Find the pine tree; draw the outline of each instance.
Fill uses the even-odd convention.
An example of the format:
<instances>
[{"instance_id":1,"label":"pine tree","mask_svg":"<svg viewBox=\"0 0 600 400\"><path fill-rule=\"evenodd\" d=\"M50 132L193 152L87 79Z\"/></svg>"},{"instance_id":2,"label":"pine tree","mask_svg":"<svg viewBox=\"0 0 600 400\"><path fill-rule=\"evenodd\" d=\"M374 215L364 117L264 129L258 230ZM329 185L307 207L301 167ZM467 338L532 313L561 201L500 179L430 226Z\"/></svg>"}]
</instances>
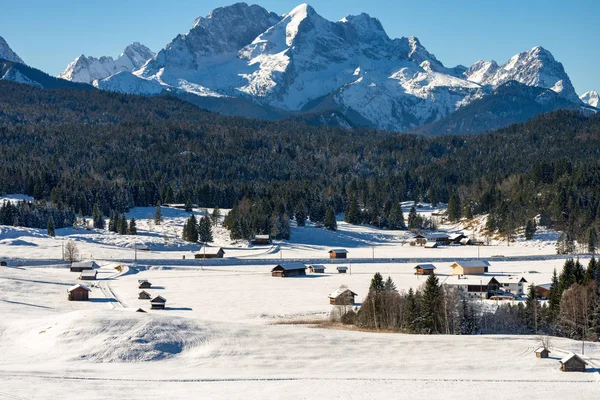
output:
<instances>
[{"instance_id":1,"label":"pine tree","mask_svg":"<svg viewBox=\"0 0 600 400\"><path fill-rule=\"evenodd\" d=\"M111 210L109 220L108 226L108 230L111 232L117 232L117 228L116 217L117 217L115 212Z\"/></svg>"},{"instance_id":2,"label":"pine tree","mask_svg":"<svg viewBox=\"0 0 600 400\"><path fill-rule=\"evenodd\" d=\"M418 332L419 328L418 323L419 314L418 307L418 303L412 287L411 287L408 292L406 304L407 325L408 331L414 333Z\"/></svg>"},{"instance_id":3,"label":"pine tree","mask_svg":"<svg viewBox=\"0 0 600 400\"><path fill-rule=\"evenodd\" d=\"M535 222L532 220L528 220L526 224L525 233L525 238L526 240L530 240L533 239L535 232L537 228Z\"/></svg>"},{"instance_id":4,"label":"pine tree","mask_svg":"<svg viewBox=\"0 0 600 400\"><path fill-rule=\"evenodd\" d=\"M585 272L582 265L579 260L580 259L576 259L573 270L574 280L575 278L575 283L582 284L584 280L585 276Z\"/></svg>"},{"instance_id":5,"label":"pine tree","mask_svg":"<svg viewBox=\"0 0 600 400\"><path fill-rule=\"evenodd\" d=\"M294 216L297 224L297 226L301 226L301 227L305 226L305 223L307 219L307 215L306 208L303 202L301 200L296 207L295 214Z\"/></svg>"},{"instance_id":6,"label":"pine tree","mask_svg":"<svg viewBox=\"0 0 600 400\"><path fill-rule=\"evenodd\" d=\"M588 235L588 252L594 255L597 248L597 242L598 240L596 228L593 226L589 228Z\"/></svg>"},{"instance_id":7,"label":"pine tree","mask_svg":"<svg viewBox=\"0 0 600 400\"><path fill-rule=\"evenodd\" d=\"M425 327L430 333L439 333L441 326L439 322L440 318L440 307L443 300L443 296L439 282L439 280L435 274L431 274L425 283L423 291L422 302L423 306L422 309Z\"/></svg>"},{"instance_id":8,"label":"pine tree","mask_svg":"<svg viewBox=\"0 0 600 400\"><path fill-rule=\"evenodd\" d=\"M325 217L325 221L324 225L326 229L334 231L338 230L337 229L337 225L335 213L332 207L328 207Z\"/></svg>"},{"instance_id":9,"label":"pine tree","mask_svg":"<svg viewBox=\"0 0 600 400\"><path fill-rule=\"evenodd\" d=\"M184 208L186 212L191 212L193 210L193 206L191 200L188 198L185 203L185 204Z\"/></svg>"},{"instance_id":10,"label":"pine tree","mask_svg":"<svg viewBox=\"0 0 600 400\"><path fill-rule=\"evenodd\" d=\"M383 290L387 292L392 292L397 291L397 288L390 275L388 277L384 284L384 288Z\"/></svg>"},{"instance_id":11,"label":"pine tree","mask_svg":"<svg viewBox=\"0 0 600 400\"><path fill-rule=\"evenodd\" d=\"M418 228L417 223L418 217L415 205L413 204L409 212L408 219L408 229L411 230L416 229Z\"/></svg>"},{"instance_id":12,"label":"pine tree","mask_svg":"<svg viewBox=\"0 0 600 400\"><path fill-rule=\"evenodd\" d=\"M344 221L350 224L357 224L361 223L361 215L356 197L352 196L348 201L348 205L346 211L344 215Z\"/></svg>"},{"instance_id":13,"label":"pine tree","mask_svg":"<svg viewBox=\"0 0 600 400\"><path fill-rule=\"evenodd\" d=\"M119 218L119 224L118 222L119 228L119 234L124 235L127 233L127 220L125 214L121 214Z\"/></svg>"},{"instance_id":14,"label":"pine tree","mask_svg":"<svg viewBox=\"0 0 600 400\"><path fill-rule=\"evenodd\" d=\"M528 286L528 291L527 298L525 304L525 310L528 328L535 333L539 332L538 331L538 325L541 317L540 306L539 302L537 298L537 293L533 284Z\"/></svg>"},{"instance_id":15,"label":"pine tree","mask_svg":"<svg viewBox=\"0 0 600 400\"><path fill-rule=\"evenodd\" d=\"M456 221L460 219L461 215L461 210L460 199L458 195L459 194L454 193L450 198L448 205L448 219L451 221Z\"/></svg>"},{"instance_id":16,"label":"pine tree","mask_svg":"<svg viewBox=\"0 0 600 400\"><path fill-rule=\"evenodd\" d=\"M200 220L198 227L198 239L203 243L213 242L212 225L210 219L206 214Z\"/></svg>"},{"instance_id":17,"label":"pine tree","mask_svg":"<svg viewBox=\"0 0 600 400\"><path fill-rule=\"evenodd\" d=\"M135 218L132 216L128 226L128 229L127 234L132 235L137 235L137 228Z\"/></svg>"},{"instance_id":18,"label":"pine tree","mask_svg":"<svg viewBox=\"0 0 600 400\"><path fill-rule=\"evenodd\" d=\"M104 217L98 206L97 202L93 208L93 213L92 218L93 216L93 227L97 229L103 229L105 228L105 224Z\"/></svg>"},{"instance_id":19,"label":"pine tree","mask_svg":"<svg viewBox=\"0 0 600 400\"><path fill-rule=\"evenodd\" d=\"M477 333L478 328L475 313L473 309L473 305L468 301L466 297L463 297L461 301L462 307L460 319L459 331L461 335L471 335Z\"/></svg>"},{"instance_id":20,"label":"pine tree","mask_svg":"<svg viewBox=\"0 0 600 400\"><path fill-rule=\"evenodd\" d=\"M402 230L406 229L406 225L404 219L404 217L401 206L397 201L392 207L389 214L388 223L389 228L393 230L402 229Z\"/></svg>"},{"instance_id":21,"label":"pine tree","mask_svg":"<svg viewBox=\"0 0 600 400\"><path fill-rule=\"evenodd\" d=\"M369 292L381 292L385 289L385 284L382 276L378 271L373 277L370 285Z\"/></svg>"},{"instance_id":22,"label":"pine tree","mask_svg":"<svg viewBox=\"0 0 600 400\"><path fill-rule=\"evenodd\" d=\"M216 208L215 206L211 215L211 219L212 223L213 226L217 226L221 217L221 212L219 207L217 205Z\"/></svg>"},{"instance_id":23,"label":"pine tree","mask_svg":"<svg viewBox=\"0 0 600 400\"><path fill-rule=\"evenodd\" d=\"M554 269L549 292L548 297L548 302L550 322L555 322L559 314L560 308L560 302L562 294L561 287L560 283L558 278L556 269Z\"/></svg>"},{"instance_id":24,"label":"pine tree","mask_svg":"<svg viewBox=\"0 0 600 400\"><path fill-rule=\"evenodd\" d=\"M567 259L564 264L562 272L561 272L559 280L560 284L560 292L561 294L576 282L575 271L575 264L573 259Z\"/></svg>"},{"instance_id":25,"label":"pine tree","mask_svg":"<svg viewBox=\"0 0 600 400\"><path fill-rule=\"evenodd\" d=\"M154 217L154 222L156 225L160 225L163 219L162 214L161 204L159 200L156 205Z\"/></svg>"},{"instance_id":26,"label":"pine tree","mask_svg":"<svg viewBox=\"0 0 600 400\"><path fill-rule=\"evenodd\" d=\"M47 235L51 237L54 237L55 235L55 226L54 219L51 215L48 219L47 224Z\"/></svg>"},{"instance_id":27,"label":"pine tree","mask_svg":"<svg viewBox=\"0 0 600 400\"><path fill-rule=\"evenodd\" d=\"M196 219L193 213L186 221L183 228L183 232L182 236L183 240L193 243L198 242L199 235L198 230L198 224Z\"/></svg>"}]
</instances>

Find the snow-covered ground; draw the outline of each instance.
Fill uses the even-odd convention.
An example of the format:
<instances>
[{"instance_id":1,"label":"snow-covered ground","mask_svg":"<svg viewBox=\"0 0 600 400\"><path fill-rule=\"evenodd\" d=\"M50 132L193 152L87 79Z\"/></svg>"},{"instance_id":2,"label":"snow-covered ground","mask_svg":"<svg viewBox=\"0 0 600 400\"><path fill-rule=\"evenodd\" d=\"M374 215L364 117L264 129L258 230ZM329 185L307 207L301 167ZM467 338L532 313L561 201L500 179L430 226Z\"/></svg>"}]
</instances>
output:
<instances>
[{"instance_id":1,"label":"snow-covered ground","mask_svg":"<svg viewBox=\"0 0 600 400\"><path fill-rule=\"evenodd\" d=\"M282 325L276 323L325 318L331 310L327 295L344 284L358 294L357 303L364 299L374 272L392 277L400 290L421 286L425 278L413 275L414 263L400 258L431 258L442 282L450 272L450 258L477 258L477 247L453 245L431 250L408 245L409 233L348 225L340 221L337 233L313 227L292 228L292 239L269 246L250 247L244 242L232 242L223 228L216 228L214 245L225 247L227 263L206 265L187 261L200 246L183 243L178 237L189 213L164 207L164 222L156 227L151 221L154 208L135 208L127 215L136 217L139 236L130 237L90 230L59 229L56 238L48 238L43 230L0 226L0 260L8 260L8 266L0 269L0 399L79 398L83 392L86 398L287 398L480 398L496 392L504 397L526 396L535 399L562 398L594 399L600 389L600 344L586 344L586 354L592 363L587 373L563 373L558 370L560 357L567 351L580 352L581 342L554 338L551 359L537 359L532 352L538 343L534 336L429 336L319 329L304 325ZM492 258L490 274L510 273L524 276L530 283L547 283L554 268L560 269L565 259L543 259L554 253L555 233L542 231L533 246L520 239L508 246L497 241L479 248L481 257L521 255L540 256L538 260ZM96 258L101 266L88 302L67 302L67 288L77 282L78 273L71 273L60 260L62 242L73 238L84 257ZM282 258L326 259L330 247L346 247L349 251L348 274L336 274L336 264L322 260L327 273L284 279L270 277L270 269ZM167 298L167 310L149 310L149 300L138 300L138 279L148 279L154 286L147 292ZM151 252L138 251L139 266L119 262L133 257L133 242L147 244ZM465 227L441 225L443 229L452 230ZM430 207L422 207L420 213L434 212ZM134 312L141 307L148 313ZM114 268L123 264L121 273Z\"/></svg>"}]
</instances>

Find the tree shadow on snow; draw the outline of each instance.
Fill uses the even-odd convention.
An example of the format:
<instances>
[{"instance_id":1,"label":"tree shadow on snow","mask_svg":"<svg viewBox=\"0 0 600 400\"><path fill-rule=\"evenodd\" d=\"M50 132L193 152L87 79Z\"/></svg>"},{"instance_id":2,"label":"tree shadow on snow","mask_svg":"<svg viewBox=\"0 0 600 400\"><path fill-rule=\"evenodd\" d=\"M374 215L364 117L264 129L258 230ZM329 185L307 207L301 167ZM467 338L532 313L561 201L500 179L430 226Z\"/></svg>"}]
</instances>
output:
<instances>
[{"instance_id":1,"label":"tree shadow on snow","mask_svg":"<svg viewBox=\"0 0 600 400\"><path fill-rule=\"evenodd\" d=\"M189 307L166 307L165 310L174 311L192 311L193 309Z\"/></svg>"},{"instance_id":2,"label":"tree shadow on snow","mask_svg":"<svg viewBox=\"0 0 600 400\"><path fill-rule=\"evenodd\" d=\"M91 302L98 303L112 303L117 302L117 300L113 298L89 298L90 303Z\"/></svg>"}]
</instances>

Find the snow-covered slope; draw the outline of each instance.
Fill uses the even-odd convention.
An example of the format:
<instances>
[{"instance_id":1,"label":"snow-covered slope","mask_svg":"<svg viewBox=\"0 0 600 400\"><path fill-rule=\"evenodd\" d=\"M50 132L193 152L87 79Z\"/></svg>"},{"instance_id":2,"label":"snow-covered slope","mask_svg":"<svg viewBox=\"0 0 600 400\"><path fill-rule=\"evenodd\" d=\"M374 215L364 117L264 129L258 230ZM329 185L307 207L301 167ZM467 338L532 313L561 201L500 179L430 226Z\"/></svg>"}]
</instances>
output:
<instances>
[{"instance_id":1,"label":"snow-covered slope","mask_svg":"<svg viewBox=\"0 0 600 400\"><path fill-rule=\"evenodd\" d=\"M587 92L580 97L581 101L593 107L599 108L600 106L600 97L599 95L596 91L592 90L588 92Z\"/></svg>"},{"instance_id":2,"label":"snow-covered slope","mask_svg":"<svg viewBox=\"0 0 600 400\"><path fill-rule=\"evenodd\" d=\"M13 51L5 40L5 39L0 36L0 58L6 60L20 63L25 64L23 60Z\"/></svg>"},{"instance_id":3,"label":"snow-covered slope","mask_svg":"<svg viewBox=\"0 0 600 400\"><path fill-rule=\"evenodd\" d=\"M109 76L117 74L123 71L133 71L141 67L151 58L155 55L152 51L145 46L137 42L134 42L126 47L116 60L109 56L105 56L98 58L82 55L78 57L72 62L66 68L58 77L64 79L76 82L87 83L92 83L96 80L103 79Z\"/></svg>"}]
</instances>

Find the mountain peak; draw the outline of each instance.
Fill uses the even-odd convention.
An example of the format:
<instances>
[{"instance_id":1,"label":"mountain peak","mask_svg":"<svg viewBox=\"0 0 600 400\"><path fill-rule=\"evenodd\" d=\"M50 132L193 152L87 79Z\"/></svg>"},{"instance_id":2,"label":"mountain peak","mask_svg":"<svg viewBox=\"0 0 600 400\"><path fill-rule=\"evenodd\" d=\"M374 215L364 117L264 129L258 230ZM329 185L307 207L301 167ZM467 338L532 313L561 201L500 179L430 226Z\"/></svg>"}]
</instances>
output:
<instances>
[{"instance_id":1,"label":"mountain peak","mask_svg":"<svg viewBox=\"0 0 600 400\"><path fill-rule=\"evenodd\" d=\"M10 61L17 62L23 64L25 64L23 60L13 51L5 40L0 35L0 58Z\"/></svg>"},{"instance_id":2,"label":"mountain peak","mask_svg":"<svg viewBox=\"0 0 600 400\"><path fill-rule=\"evenodd\" d=\"M594 90L592 90L585 93L581 96L580 97L581 101L593 107L599 108L600 106L600 95Z\"/></svg>"}]
</instances>

